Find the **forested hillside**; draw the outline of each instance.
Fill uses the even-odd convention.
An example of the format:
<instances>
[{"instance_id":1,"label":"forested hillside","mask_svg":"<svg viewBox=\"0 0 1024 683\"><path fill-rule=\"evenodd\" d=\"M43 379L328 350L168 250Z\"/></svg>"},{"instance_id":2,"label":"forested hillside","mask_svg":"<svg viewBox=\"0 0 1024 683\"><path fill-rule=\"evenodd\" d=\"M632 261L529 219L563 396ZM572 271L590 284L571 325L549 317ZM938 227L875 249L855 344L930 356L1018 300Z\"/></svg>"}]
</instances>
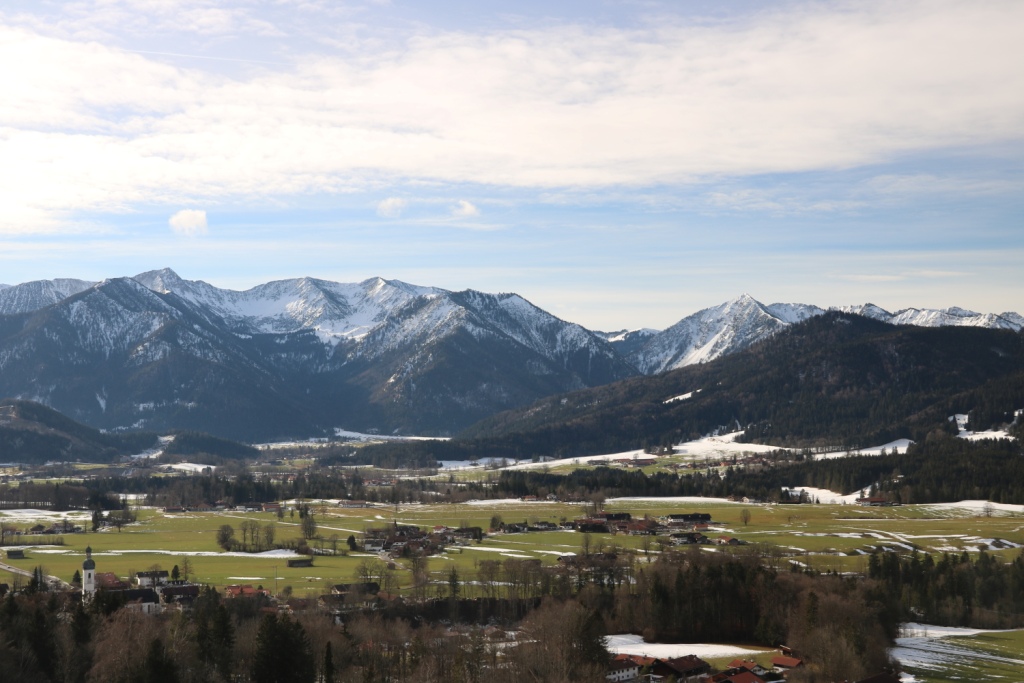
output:
<instances>
[{"instance_id":1,"label":"forested hillside","mask_svg":"<svg viewBox=\"0 0 1024 683\"><path fill-rule=\"evenodd\" d=\"M0 462L39 463L63 460L82 460L94 462L109 462L120 456L139 452L155 444L157 439L155 434L143 432L120 434L107 434L81 424L43 405L29 401L6 399L0 401Z\"/></svg>"},{"instance_id":2,"label":"forested hillside","mask_svg":"<svg viewBox=\"0 0 1024 683\"><path fill-rule=\"evenodd\" d=\"M476 424L451 443L379 447L380 451L432 452L450 457L457 455L524 457L581 455L676 443L719 430L745 430L744 440L790 447L854 448L884 443L897 438L923 439L955 413L972 413L972 429L983 429L1012 419L1012 411L1024 407L1024 335L1015 332L969 328L936 328L898 327L855 315L832 312L794 326L745 351L725 358L653 377L635 378L603 387L545 399L525 409L502 413Z\"/></svg>"}]
</instances>

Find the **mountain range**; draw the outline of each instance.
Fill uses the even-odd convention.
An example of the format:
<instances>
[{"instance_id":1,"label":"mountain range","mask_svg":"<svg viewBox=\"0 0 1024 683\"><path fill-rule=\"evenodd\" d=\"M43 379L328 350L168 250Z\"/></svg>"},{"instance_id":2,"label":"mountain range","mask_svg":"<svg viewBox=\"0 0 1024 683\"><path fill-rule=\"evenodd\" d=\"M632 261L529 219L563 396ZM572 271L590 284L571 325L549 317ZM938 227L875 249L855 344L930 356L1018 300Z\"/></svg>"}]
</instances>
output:
<instances>
[{"instance_id":1,"label":"mountain range","mask_svg":"<svg viewBox=\"0 0 1024 683\"><path fill-rule=\"evenodd\" d=\"M221 289L204 282L186 280L166 269L97 282L68 279L38 281L0 288L0 395L39 401L89 425L106 430L145 429L193 429L242 440L330 434L334 427L389 433L454 434L489 415L556 394L602 385L641 374L653 374L730 355L797 323L824 314L823 308L800 304L762 304L747 295L691 315L666 330L596 332L554 317L515 294L491 294L470 290L457 292L376 278L349 285L311 278L274 281L243 291ZM979 314L959 309L886 311L870 304L844 310L885 322L933 327L952 325L1021 330L1024 318L1017 313Z\"/></svg>"}]
</instances>

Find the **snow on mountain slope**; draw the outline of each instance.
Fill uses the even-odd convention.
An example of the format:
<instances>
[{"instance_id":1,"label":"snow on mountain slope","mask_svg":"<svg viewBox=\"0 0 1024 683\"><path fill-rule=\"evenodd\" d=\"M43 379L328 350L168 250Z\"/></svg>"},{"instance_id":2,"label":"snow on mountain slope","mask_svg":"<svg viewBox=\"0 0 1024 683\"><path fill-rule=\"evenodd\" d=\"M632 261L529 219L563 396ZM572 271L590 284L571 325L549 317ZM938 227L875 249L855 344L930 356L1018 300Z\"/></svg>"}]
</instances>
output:
<instances>
[{"instance_id":1,"label":"snow on mountain slope","mask_svg":"<svg viewBox=\"0 0 1024 683\"><path fill-rule=\"evenodd\" d=\"M0 315L9 314L28 313L56 303L92 287L95 283L74 279L54 279L29 282L13 286L0 287Z\"/></svg>"},{"instance_id":2,"label":"snow on mountain slope","mask_svg":"<svg viewBox=\"0 0 1024 683\"><path fill-rule=\"evenodd\" d=\"M610 359L616 358L617 354L602 340L593 333L579 325L561 320L544 311L516 294L488 294L471 290L454 295L455 300L480 317L488 319L492 326L529 349L549 359L565 363L568 355L584 352Z\"/></svg>"},{"instance_id":3,"label":"snow on mountain slope","mask_svg":"<svg viewBox=\"0 0 1024 683\"><path fill-rule=\"evenodd\" d=\"M1009 320L994 314L983 314L955 307L937 310L909 308L898 312L891 317L888 322L895 324L904 324L927 327L954 326L971 326L1004 329L1019 330L1021 326Z\"/></svg>"},{"instance_id":4,"label":"snow on mountain slope","mask_svg":"<svg viewBox=\"0 0 1024 683\"><path fill-rule=\"evenodd\" d=\"M999 317L1010 322L1012 325L1016 326L1017 331L1024 328L1024 316L1014 312L1003 312Z\"/></svg>"},{"instance_id":5,"label":"snow on mountain slope","mask_svg":"<svg viewBox=\"0 0 1024 683\"><path fill-rule=\"evenodd\" d=\"M726 303L697 312L648 340L640 349L630 356L630 360L645 374L654 374L696 363L706 362L741 349L780 330L790 324L771 310L748 295L744 294ZM776 304L782 315L795 319L808 316L798 305L785 306Z\"/></svg>"},{"instance_id":6,"label":"snow on mountain slope","mask_svg":"<svg viewBox=\"0 0 1024 683\"><path fill-rule=\"evenodd\" d=\"M824 313L823 309L813 305L776 303L766 306L745 294L717 307L708 308L688 317L630 350L626 357L645 374L654 374L696 363L706 362L742 349L790 325ZM1014 313L982 314L954 307L940 310L922 309L906 309L894 314L873 304L840 307L836 310L860 315L892 324L924 326L974 326L1019 331L1024 325L1024 316Z\"/></svg>"},{"instance_id":7,"label":"snow on mountain slope","mask_svg":"<svg viewBox=\"0 0 1024 683\"><path fill-rule=\"evenodd\" d=\"M135 280L156 291L174 293L186 300L211 310L241 331L250 334L295 332L301 330L315 330L324 342L336 343L344 339L360 339L385 320L391 310L402 306L415 297L442 292L434 288L413 286L402 282L373 278L357 284L336 283L308 277L270 282L242 291L219 289L204 282L184 280L168 269L135 275Z\"/></svg>"},{"instance_id":8,"label":"snow on mountain slope","mask_svg":"<svg viewBox=\"0 0 1024 683\"><path fill-rule=\"evenodd\" d=\"M765 307L768 312L781 321L790 324L801 322L811 317L824 313L824 310L816 306L801 304L776 303Z\"/></svg>"},{"instance_id":9,"label":"snow on mountain slope","mask_svg":"<svg viewBox=\"0 0 1024 683\"><path fill-rule=\"evenodd\" d=\"M870 303L860 305L851 305L838 307L837 310L848 313L852 313L884 322L889 322L893 315L889 312L874 304Z\"/></svg>"},{"instance_id":10,"label":"snow on mountain slope","mask_svg":"<svg viewBox=\"0 0 1024 683\"><path fill-rule=\"evenodd\" d=\"M169 292L216 313L242 334L287 333L312 329L324 343L346 342L346 357L370 360L409 344L424 346L464 328L475 335L495 335L505 337L550 360L567 366L567 356L583 352L602 357L608 363L622 362L607 344L581 326L559 320L515 294L489 294L470 290L456 293L432 287L423 287L377 277L353 285L308 278L274 281L240 292L219 289L200 281L185 281L168 269L140 274L133 279L156 291Z\"/></svg>"}]
</instances>

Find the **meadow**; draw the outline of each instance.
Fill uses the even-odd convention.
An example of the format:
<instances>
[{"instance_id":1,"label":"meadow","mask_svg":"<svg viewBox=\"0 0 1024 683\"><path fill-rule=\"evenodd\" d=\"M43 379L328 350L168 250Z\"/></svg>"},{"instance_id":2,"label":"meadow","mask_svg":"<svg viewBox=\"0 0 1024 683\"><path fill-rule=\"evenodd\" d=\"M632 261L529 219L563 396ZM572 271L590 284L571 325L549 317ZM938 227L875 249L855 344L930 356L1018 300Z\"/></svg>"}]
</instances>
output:
<instances>
[{"instance_id":1,"label":"meadow","mask_svg":"<svg viewBox=\"0 0 1024 683\"><path fill-rule=\"evenodd\" d=\"M1010 561L1024 545L1024 511L1011 508L985 510L976 504L948 505L914 505L880 508L828 504L770 505L735 503L710 499L662 499L622 498L605 501L604 510L654 517L683 512L709 512L716 523L706 534L711 539L731 535L748 543L740 546L701 546L703 552L757 553L775 560L782 569L795 562L823 571L865 572L868 554L876 548L900 551L975 553L982 549ZM289 585L296 595L321 593L328 585L355 580L360 564L373 556L358 551L340 555L316 555L313 568L289 568L282 553L254 554L221 551L216 542L217 529L230 523L237 531L244 520L276 524L277 542L299 538L298 515L229 511L174 513L142 508L136 523L95 533L64 534L64 547L28 546L25 559L10 562L27 570L41 564L48 573L69 581L84 559L85 546L92 546L98 572L113 572L122 577L157 567L169 570L188 555L193 569L192 580L218 587L242 582L280 590ZM334 502L310 501L325 546L347 550L346 539L353 534L358 540L366 528L396 522L428 528L436 525L489 527L495 514L507 522L561 521L582 516L585 504L499 500L340 509ZM454 566L464 580L471 580L480 559L535 558L548 565L556 562L559 555L580 552L585 536L592 552L602 549L635 552L641 562L659 552L661 545L655 537L551 531L489 535L481 542L453 548L428 560L428 569L440 585ZM59 513L0 511L0 519L19 527L62 518ZM412 576L401 559L396 564L398 586L407 591ZM88 513L69 513L69 519L88 519ZM2 571L0 580L13 580L10 574ZM743 510L750 516L744 525Z\"/></svg>"}]
</instances>

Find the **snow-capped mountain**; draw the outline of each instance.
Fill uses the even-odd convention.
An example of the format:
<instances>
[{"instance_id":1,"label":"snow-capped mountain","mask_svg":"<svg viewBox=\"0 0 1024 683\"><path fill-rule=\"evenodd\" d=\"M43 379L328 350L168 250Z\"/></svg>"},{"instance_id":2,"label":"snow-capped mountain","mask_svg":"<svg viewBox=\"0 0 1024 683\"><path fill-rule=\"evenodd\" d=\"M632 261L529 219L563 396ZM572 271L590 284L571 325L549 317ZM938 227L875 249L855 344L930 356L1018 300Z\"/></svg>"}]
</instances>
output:
<instances>
[{"instance_id":1,"label":"snow-capped mountain","mask_svg":"<svg viewBox=\"0 0 1024 683\"><path fill-rule=\"evenodd\" d=\"M822 308L813 305L780 303L765 305L745 294L736 299L695 313L669 328L650 337L624 354L628 360L645 374L654 374L696 363L706 362L743 349L789 326L825 312ZM892 324L932 327L947 326L971 326L1018 331L1024 327L1024 317L1016 313L982 314L954 307L939 310L911 308L892 313L873 304L841 307L837 310L860 315Z\"/></svg>"},{"instance_id":2,"label":"snow-capped mountain","mask_svg":"<svg viewBox=\"0 0 1024 683\"><path fill-rule=\"evenodd\" d=\"M1014 312L1005 312L1001 314L980 313L956 307L941 309L926 309L908 308L892 313L871 303L858 306L844 306L837 309L846 312L851 312L895 325L910 325L924 327L967 326L1018 331L1024 328L1024 316Z\"/></svg>"},{"instance_id":3,"label":"snow-capped mountain","mask_svg":"<svg viewBox=\"0 0 1024 683\"><path fill-rule=\"evenodd\" d=\"M0 285L0 315L7 315L34 311L56 303L68 297L92 287L95 283L74 279L56 279L29 282L13 286Z\"/></svg>"},{"instance_id":4,"label":"snow-capped mountain","mask_svg":"<svg viewBox=\"0 0 1024 683\"><path fill-rule=\"evenodd\" d=\"M685 318L669 328L651 337L627 357L643 374L654 374L696 363L706 362L743 349L755 342L774 334L787 326L823 312L821 308L799 304L774 304L766 306L745 294L715 307L705 309Z\"/></svg>"},{"instance_id":5,"label":"snow-capped mountain","mask_svg":"<svg viewBox=\"0 0 1024 683\"><path fill-rule=\"evenodd\" d=\"M514 294L493 295L473 291L455 292L375 278L351 285L306 278L273 282L240 292L182 279L169 269L101 282L65 285L72 294L61 299L58 284L28 283L9 315L0 315L0 394L37 400L100 428L194 428L238 438L303 435L338 427L449 434L488 414L548 395L617 380L637 373L607 342L582 327L557 319Z\"/></svg>"},{"instance_id":6,"label":"snow-capped mountain","mask_svg":"<svg viewBox=\"0 0 1024 683\"><path fill-rule=\"evenodd\" d=\"M666 330L594 332L552 316L516 294L491 294L470 290L455 292L378 278L347 284L309 278L274 281L243 291L225 290L201 281L186 280L167 269L95 283L71 279L31 282L0 289L0 395L38 400L88 424L103 428L198 429L240 439L311 435L341 427L365 431L452 434L482 417L550 395L707 361L738 351L787 327L823 313L818 306L780 303L765 305L746 295L689 316ZM1018 314L984 315L960 309L889 311L869 304L842 309L890 323L920 325L973 325L1021 330L1024 318Z\"/></svg>"},{"instance_id":7,"label":"snow-capped mountain","mask_svg":"<svg viewBox=\"0 0 1024 683\"><path fill-rule=\"evenodd\" d=\"M309 278L294 279L270 282L242 292L220 289L201 281L185 281L169 269L138 274L133 279L154 291L174 294L196 305L207 308L223 318L238 331L251 334L295 332L301 330L314 330L326 341L338 342L344 339L359 339L385 320L389 312L402 306L417 297L445 294L443 290L374 278L355 284L344 284Z\"/></svg>"}]
</instances>

